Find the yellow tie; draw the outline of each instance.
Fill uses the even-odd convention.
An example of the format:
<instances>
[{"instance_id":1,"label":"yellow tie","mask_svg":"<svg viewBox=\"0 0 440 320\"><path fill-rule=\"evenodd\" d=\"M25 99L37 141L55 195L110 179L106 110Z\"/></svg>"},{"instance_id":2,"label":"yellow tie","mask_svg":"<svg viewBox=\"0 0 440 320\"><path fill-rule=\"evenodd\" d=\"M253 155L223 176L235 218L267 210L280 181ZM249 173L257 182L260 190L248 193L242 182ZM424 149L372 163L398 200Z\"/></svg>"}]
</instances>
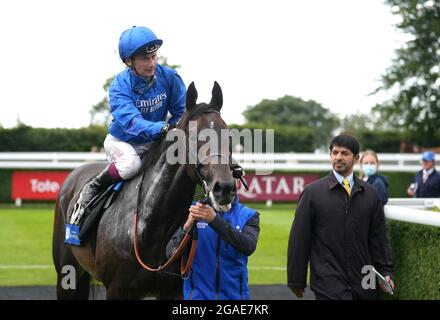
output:
<instances>
[{"instance_id":1,"label":"yellow tie","mask_svg":"<svg viewBox=\"0 0 440 320\"><path fill-rule=\"evenodd\" d=\"M347 178L344 178L343 181L343 186L347 192L348 194L349 196L351 192L351 191L349 182Z\"/></svg>"}]
</instances>

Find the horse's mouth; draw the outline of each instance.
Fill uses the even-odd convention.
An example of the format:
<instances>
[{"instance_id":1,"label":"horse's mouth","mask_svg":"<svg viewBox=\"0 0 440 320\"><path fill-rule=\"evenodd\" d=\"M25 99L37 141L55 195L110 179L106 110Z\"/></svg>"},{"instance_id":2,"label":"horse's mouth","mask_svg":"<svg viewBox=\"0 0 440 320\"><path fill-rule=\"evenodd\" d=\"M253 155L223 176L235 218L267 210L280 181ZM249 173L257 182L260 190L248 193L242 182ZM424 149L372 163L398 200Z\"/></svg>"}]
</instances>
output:
<instances>
[{"instance_id":1,"label":"horse's mouth","mask_svg":"<svg viewBox=\"0 0 440 320\"><path fill-rule=\"evenodd\" d=\"M212 192L210 192L209 195L209 197L211 201L212 207L213 205L214 210L221 212L225 212L229 211L232 207L232 206L231 202L224 204L219 204L215 199Z\"/></svg>"},{"instance_id":2,"label":"horse's mouth","mask_svg":"<svg viewBox=\"0 0 440 320\"><path fill-rule=\"evenodd\" d=\"M219 211L220 212L226 212L230 210L232 206L230 203L225 205L220 205L216 203L213 204L215 210Z\"/></svg>"}]
</instances>

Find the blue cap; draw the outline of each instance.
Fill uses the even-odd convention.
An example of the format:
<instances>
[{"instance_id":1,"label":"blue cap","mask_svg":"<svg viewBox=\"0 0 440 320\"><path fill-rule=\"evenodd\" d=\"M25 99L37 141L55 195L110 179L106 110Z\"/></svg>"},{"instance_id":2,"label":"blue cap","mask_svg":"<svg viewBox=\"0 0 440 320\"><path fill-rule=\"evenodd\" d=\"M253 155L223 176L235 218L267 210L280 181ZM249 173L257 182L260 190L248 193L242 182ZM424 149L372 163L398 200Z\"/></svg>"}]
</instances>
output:
<instances>
[{"instance_id":1,"label":"blue cap","mask_svg":"<svg viewBox=\"0 0 440 320\"><path fill-rule=\"evenodd\" d=\"M120 57L123 62L128 58L132 57L135 53L146 54L152 53L158 49L162 45L163 41L157 38L153 31L145 27L132 26L133 27L123 32L120 37L118 47Z\"/></svg>"},{"instance_id":2,"label":"blue cap","mask_svg":"<svg viewBox=\"0 0 440 320\"><path fill-rule=\"evenodd\" d=\"M435 154L431 151L427 151L425 152L424 152L422 156L422 160L427 161L434 161L435 159Z\"/></svg>"}]
</instances>

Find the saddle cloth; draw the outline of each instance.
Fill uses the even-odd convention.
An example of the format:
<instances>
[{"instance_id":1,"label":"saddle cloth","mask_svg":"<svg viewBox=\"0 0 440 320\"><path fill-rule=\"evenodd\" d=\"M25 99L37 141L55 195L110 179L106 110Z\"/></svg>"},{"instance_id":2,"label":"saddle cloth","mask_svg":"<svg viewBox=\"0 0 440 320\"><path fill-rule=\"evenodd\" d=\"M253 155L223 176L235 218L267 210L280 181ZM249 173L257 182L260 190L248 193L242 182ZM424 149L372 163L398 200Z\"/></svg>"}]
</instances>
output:
<instances>
[{"instance_id":1,"label":"saddle cloth","mask_svg":"<svg viewBox=\"0 0 440 320\"><path fill-rule=\"evenodd\" d=\"M95 231L104 212L110 205L113 201L123 185L123 181L120 181L97 195L91 202L80 221L79 225L66 224L65 237L65 242L69 244L78 245L87 240L91 235L95 234ZM73 210L72 209L67 221L70 221L70 216ZM74 198L72 201L76 201Z\"/></svg>"}]
</instances>

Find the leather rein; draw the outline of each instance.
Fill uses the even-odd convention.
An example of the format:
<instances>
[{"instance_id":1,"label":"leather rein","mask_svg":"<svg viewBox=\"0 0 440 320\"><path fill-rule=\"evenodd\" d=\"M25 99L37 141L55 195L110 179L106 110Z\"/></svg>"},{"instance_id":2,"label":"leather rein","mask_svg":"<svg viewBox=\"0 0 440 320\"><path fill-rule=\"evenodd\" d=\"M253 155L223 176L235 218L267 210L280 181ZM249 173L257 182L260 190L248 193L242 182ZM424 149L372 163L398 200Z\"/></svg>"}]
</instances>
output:
<instances>
[{"instance_id":1,"label":"leather rein","mask_svg":"<svg viewBox=\"0 0 440 320\"><path fill-rule=\"evenodd\" d=\"M138 208L140 193L141 188L144 177L144 172L138 187L138 200L137 202L133 220L133 244L136 258L138 263L146 270L153 272L162 272L167 268L181 255L181 272L180 276L183 278L186 278L191 268L195 255L197 247L197 228L192 227L185 235L178 247L174 252L172 256L162 265L161 265L156 268L150 266L144 262L140 256L139 251L137 245L137 226L138 218L140 211ZM190 251L186 265L182 254L187 245L192 238Z\"/></svg>"},{"instance_id":2,"label":"leather rein","mask_svg":"<svg viewBox=\"0 0 440 320\"><path fill-rule=\"evenodd\" d=\"M192 266L197 247L197 222L196 220L191 229L185 235L178 247L173 254L164 264L154 268L145 263L140 256L137 244L137 228L138 216L140 212L138 208L142 184L143 182L145 172L144 170L138 188L138 194L133 221L133 242L135 254L138 263L145 269L151 272L162 272L167 268L181 255L181 272L180 276L183 278L187 277ZM206 181L202 177L199 171L201 162L198 162L195 167L195 171L202 187L205 198L201 202L206 204L209 197L209 192ZM184 262L183 251L190 240L191 240L191 246L187 262ZM208 156L204 159L215 156L219 156L224 158L224 156L220 154L213 154ZM219 112L215 110L207 110L207 112ZM190 114L189 118L192 118L193 114Z\"/></svg>"}]
</instances>

